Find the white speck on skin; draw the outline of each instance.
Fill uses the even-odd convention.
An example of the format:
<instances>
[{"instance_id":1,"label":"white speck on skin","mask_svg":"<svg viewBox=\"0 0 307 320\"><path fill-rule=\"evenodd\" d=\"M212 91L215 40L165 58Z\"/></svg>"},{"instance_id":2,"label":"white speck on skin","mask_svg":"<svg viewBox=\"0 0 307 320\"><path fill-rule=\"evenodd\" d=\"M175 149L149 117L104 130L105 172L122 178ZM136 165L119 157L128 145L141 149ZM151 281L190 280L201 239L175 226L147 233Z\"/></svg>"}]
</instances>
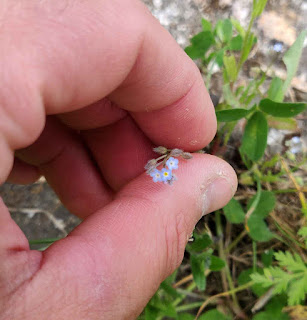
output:
<instances>
[{"instance_id":1,"label":"white speck on skin","mask_svg":"<svg viewBox=\"0 0 307 320\"><path fill-rule=\"evenodd\" d=\"M192 140L191 142L190 140L190 145L195 145L199 142L196 140Z\"/></svg>"}]
</instances>

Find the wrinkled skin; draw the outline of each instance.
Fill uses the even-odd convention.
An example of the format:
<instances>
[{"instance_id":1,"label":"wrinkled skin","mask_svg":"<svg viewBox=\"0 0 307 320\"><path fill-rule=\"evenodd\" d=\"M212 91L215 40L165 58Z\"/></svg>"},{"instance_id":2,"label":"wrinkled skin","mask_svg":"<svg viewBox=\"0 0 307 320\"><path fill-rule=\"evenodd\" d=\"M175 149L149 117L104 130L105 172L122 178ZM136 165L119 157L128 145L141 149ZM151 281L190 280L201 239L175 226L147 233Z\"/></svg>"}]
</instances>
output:
<instances>
[{"instance_id":1,"label":"wrinkled skin","mask_svg":"<svg viewBox=\"0 0 307 320\"><path fill-rule=\"evenodd\" d=\"M217 130L214 110L198 69L140 2L133 0L58 0L48 1L26 0L2 0L0 4L0 155L0 182L31 183L43 174L70 212L85 220L68 237L56 243L43 252L30 250L26 238L11 218L4 204L0 202L0 319L48 319L134 319L142 310L159 285L181 262L187 239L201 216L225 205L233 195L237 182L232 167L217 157L198 154L188 161L180 160L176 174L178 179L173 186L153 182L144 172L144 164L153 157L152 146L159 145L193 151L208 145Z\"/></svg>"}]
</instances>

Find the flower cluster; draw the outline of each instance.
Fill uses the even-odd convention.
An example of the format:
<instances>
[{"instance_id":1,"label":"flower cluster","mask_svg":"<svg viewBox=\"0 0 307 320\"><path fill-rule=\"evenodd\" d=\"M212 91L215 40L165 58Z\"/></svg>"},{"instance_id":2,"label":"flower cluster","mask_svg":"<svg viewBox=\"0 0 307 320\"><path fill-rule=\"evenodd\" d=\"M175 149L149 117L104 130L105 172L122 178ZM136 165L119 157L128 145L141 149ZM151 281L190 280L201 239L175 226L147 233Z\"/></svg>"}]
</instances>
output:
<instances>
[{"instance_id":1,"label":"flower cluster","mask_svg":"<svg viewBox=\"0 0 307 320\"><path fill-rule=\"evenodd\" d=\"M152 159L148 161L145 167L147 174L151 176L154 182L161 182L172 185L173 181L177 180L175 175L172 171L178 169L179 160L174 157L181 157L184 159L191 159L192 155L189 153L179 149L174 149L170 150L164 147L160 146L161 147L154 148L153 150L161 155L158 159ZM159 166L162 166L162 169L158 169Z\"/></svg>"}]
</instances>

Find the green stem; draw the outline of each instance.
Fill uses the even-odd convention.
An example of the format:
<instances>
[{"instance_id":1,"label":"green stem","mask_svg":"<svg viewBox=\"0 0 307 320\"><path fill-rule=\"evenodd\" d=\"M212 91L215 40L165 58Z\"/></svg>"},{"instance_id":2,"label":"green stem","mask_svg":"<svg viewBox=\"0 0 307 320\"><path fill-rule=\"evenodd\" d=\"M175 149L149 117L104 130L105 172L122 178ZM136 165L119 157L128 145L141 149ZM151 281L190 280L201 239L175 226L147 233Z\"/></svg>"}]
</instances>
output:
<instances>
[{"instance_id":1,"label":"green stem","mask_svg":"<svg viewBox=\"0 0 307 320\"><path fill-rule=\"evenodd\" d=\"M204 302L196 302L194 303L188 304L177 307L176 310L177 312L181 312L194 309L197 308L199 308L202 304Z\"/></svg>"},{"instance_id":2,"label":"green stem","mask_svg":"<svg viewBox=\"0 0 307 320\"><path fill-rule=\"evenodd\" d=\"M237 245L240 241L247 233L247 231L245 230L243 230L229 245L226 249L225 252L226 254L230 253L230 252L233 248L237 246Z\"/></svg>"},{"instance_id":3,"label":"green stem","mask_svg":"<svg viewBox=\"0 0 307 320\"><path fill-rule=\"evenodd\" d=\"M231 275L224 250L223 239L222 235L223 235L221 220L221 213L220 211L216 211L215 216L216 227L217 235L220 239L218 245L219 257L223 260L225 261L226 265L221 271L222 280L225 281L225 277L227 279L230 290L234 305L237 310L241 310L238 300L234 291L233 293L234 288L235 289L232 279Z\"/></svg>"},{"instance_id":4,"label":"green stem","mask_svg":"<svg viewBox=\"0 0 307 320\"><path fill-rule=\"evenodd\" d=\"M253 272L256 272L257 270L257 245L256 241L253 240L252 244L253 252Z\"/></svg>"}]
</instances>

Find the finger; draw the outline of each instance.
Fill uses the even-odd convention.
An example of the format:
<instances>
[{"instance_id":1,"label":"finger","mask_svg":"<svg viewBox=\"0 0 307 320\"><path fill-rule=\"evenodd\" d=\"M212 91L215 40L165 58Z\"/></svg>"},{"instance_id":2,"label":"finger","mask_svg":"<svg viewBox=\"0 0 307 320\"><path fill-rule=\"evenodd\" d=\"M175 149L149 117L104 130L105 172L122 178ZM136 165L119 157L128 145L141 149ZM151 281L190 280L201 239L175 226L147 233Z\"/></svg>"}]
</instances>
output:
<instances>
[{"instance_id":1,"label":"finger","mask_svg":"<svg viewBox=\"0 0 307 320\"><path fill-rule=\"evenodd\" d=\"M68 129L55 118L53 116L49 116L46 121L46 125L41 135L34 144L17 152L18 157L24 161L39 168L40 172L44 175L63 203L71 212L77 215L82 219L106 205L112 198L112 193L94 164L85 146L81 143L80 138L76 133Z\"/></svg>"},{"instance_id":2,"label":"finger","mask_svg":"<svg viewBox=\"0 0 307 320\"><path fill-rule=\"evenodd\" d=\"M1 46L7 48L1 52L0 60L3 71L0 80L7 85L0 87L1 107L0 113L1 131L0 154L6 157L6 170L1 166L0 181L4 181L7 177L11 159L6 146L10 149L17 149L27 146L38 137L44 126L44 113L51 114L69 112L91 104L109 95L112 100L125 109L134 112L142 112L160 109L169 106L169 112L163 115L168 119L167 126L172 126L177 130L169 130L167 140L159 121L153 121L157 125L149 130L142 119L135 118L152 140L161 144L166 143L174 145L178 143L178 137L183 140L182 125L186 117L190 122L187 143L194 141L193 149L201 147L212 138L216 127L214 111L207 98L202 80L198 70L194 64L140 2L131 0L119 1L74 1L72 5L63 6L63 1L57 0L49 2L21 1L6 12L5 19L1 31ZM178 107L179 113L173 112L172 106L184 100L184 106ZM11 39L18 39L18 49ZM183 107L189 110L186 115L183 111ZM179 145L184 147L185 142Z\"/></svg>"},{"instance_id":3,"label":"finger","mask_svg":"<svg viewBox=\"0 0 307 320\"><path fill-rule=\"evenodd\" d=\"M154 157L153 148L153 144L149 140L137 126L131 118L128 116L113 124L102 128L84 131L81 133L85 140L94 157L96 162L104 176L105 179L113 190L118 190L124 185L136 177L144 171L144 166L149 159Z\"/></svg>"},{"instance_id":4,"label":"finger","mask_svg":"<svg viewBox=\"0 0 307 320\"><path fill-rule=\"evenodd\" d=\"M37 180L38 180L41 175L41 174L38 168L34 166L32 166L26 163L15 157L13 167L7 179L7 182L17 184L29 184L33 183Z\"/></svg>"},{"instance_id":5,"label":"finger","mask_svg":"<svg viewBox=\"0 0 307 320\"><path fill-rule=\"evenodd\" d=\"M58 116L61 120L65 124L70 127L77 130L85 130L94 129L110 125L120 120L126 116L128 112L126 112L113 103L108 99L105 98L88 106L84 108L74 111L62 114Z\"/></svg>"},{"instance_id":6,"label":"finger","mask_svg":"<svg viewBox=\"0 0 307 320\"><path fill-rule=\"evenodd\" d=\"M224 206L232 196L236 188L236 177L232 168L220 159L209 155L195 155L194 159L187 162L180 161L177 175L178 179L173 186L155 183L144 173L125 187L118 195L115 201L86 220L65 239L56 243L44 252L42 267L31 282L23 291L21 296L25 295L39 307L40 316L49 311L42 301L56 302L58 318L65 318L68 314L71 318L88 319L89 303L92 319L135 319L158 287L159 283L175 269L181 261L187 240L197 221L203 214ZM41 287L42 283L47 287L53 287L61 296L56 296L49 290L45 290ZM37 311L29 308L30 315L35 319Z\"/></svg>"}]
</instances>

